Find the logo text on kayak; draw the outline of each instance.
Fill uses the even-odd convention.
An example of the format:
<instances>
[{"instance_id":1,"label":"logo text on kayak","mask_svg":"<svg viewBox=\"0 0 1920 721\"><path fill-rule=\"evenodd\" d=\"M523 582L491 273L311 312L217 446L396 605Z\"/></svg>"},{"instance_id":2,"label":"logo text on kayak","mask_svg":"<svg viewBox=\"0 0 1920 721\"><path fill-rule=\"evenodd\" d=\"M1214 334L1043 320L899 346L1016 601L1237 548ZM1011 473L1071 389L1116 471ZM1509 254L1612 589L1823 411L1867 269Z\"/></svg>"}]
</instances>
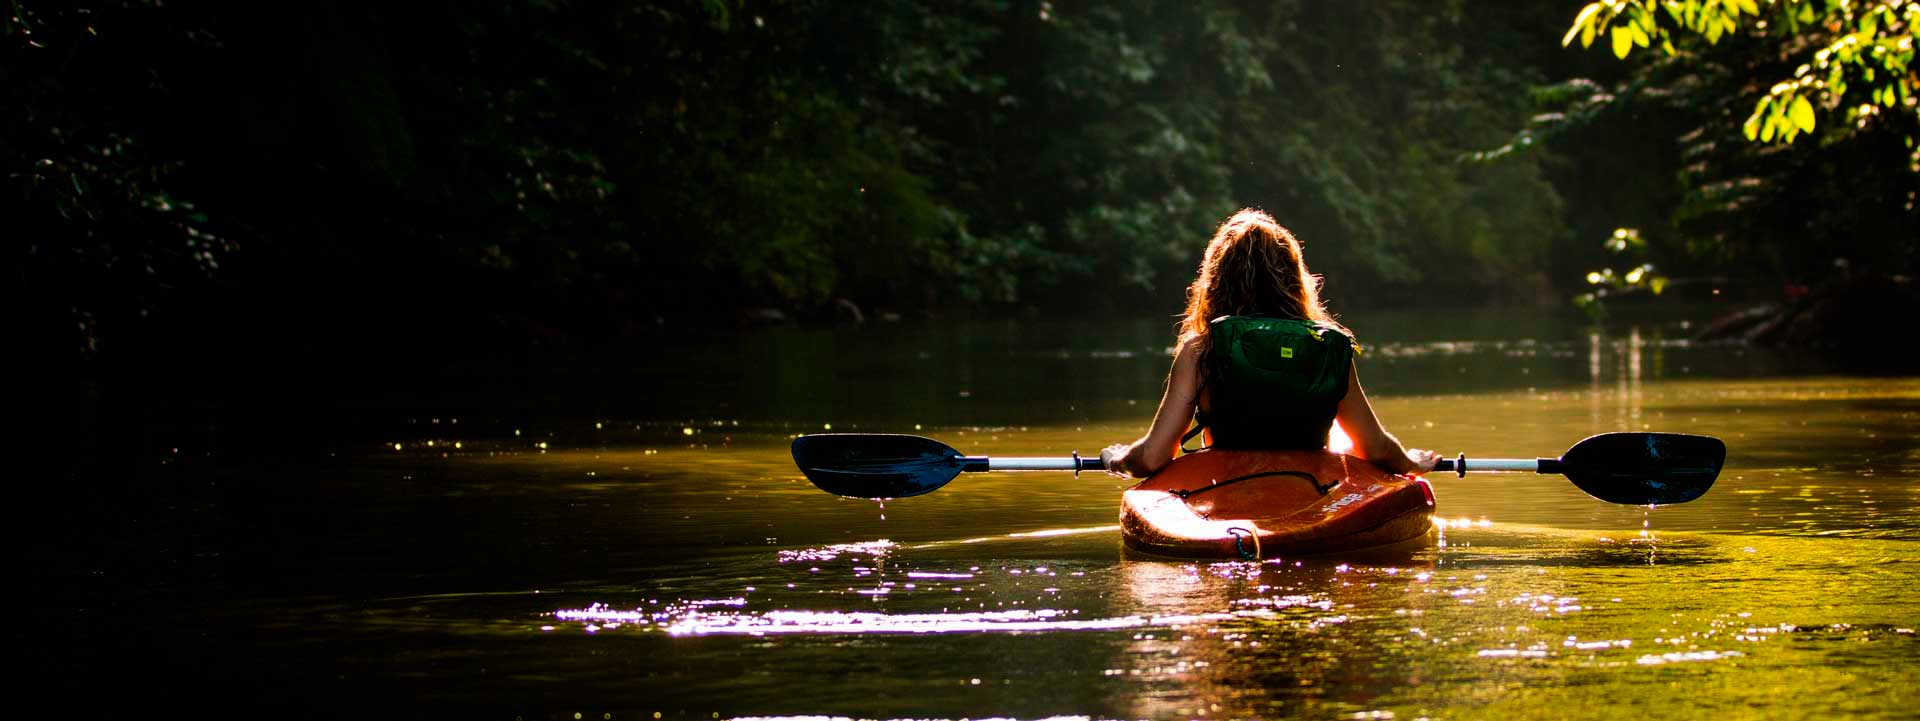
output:
<instances>
[{"instance_id":1,"label":"logo text on kayak","mask_svg":"<svg viewBox=\"0 0 1920 721\"><path fill-rule=\"evenodd\" d=\"M1331 514L1346 506L1363 499L1363 495L1356 493L1350 493L1328 505L1322 512L1326 514Z\"/></svg>"}]
</instances>

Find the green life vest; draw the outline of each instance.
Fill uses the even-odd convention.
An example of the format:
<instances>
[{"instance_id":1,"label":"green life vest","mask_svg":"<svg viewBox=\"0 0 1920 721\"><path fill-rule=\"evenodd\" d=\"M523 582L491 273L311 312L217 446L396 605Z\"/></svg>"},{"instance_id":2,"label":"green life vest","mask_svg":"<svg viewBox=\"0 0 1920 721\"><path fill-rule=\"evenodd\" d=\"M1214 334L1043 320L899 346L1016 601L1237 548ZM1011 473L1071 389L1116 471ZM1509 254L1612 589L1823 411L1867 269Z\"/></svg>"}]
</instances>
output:
<instances>
[{"instance_id":1,"label":"green life vest","mask_svg":"<svg viewBox=\"0 0 1920 721\"><path fill-rule=\"evenodd\" d=\"M1256 316L1226 316L1210 321L1210 343L1205 368L1210 407L1197 419L1210 433L1213 446L1223 448L1302 449L1324 448L1341 399L1347 394L1354 347L1349 337L1334 328L1291 319Z\"/></svg>"}]
</instances>

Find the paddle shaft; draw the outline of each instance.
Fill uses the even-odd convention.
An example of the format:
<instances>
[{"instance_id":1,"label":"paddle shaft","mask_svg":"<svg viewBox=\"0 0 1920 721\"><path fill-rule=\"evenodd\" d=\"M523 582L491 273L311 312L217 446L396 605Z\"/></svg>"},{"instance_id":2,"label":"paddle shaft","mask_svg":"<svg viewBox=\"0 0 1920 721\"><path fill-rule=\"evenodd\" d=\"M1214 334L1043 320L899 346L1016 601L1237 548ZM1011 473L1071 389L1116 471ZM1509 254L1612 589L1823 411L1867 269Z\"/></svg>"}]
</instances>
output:
<instances>
[{"instance_id":1,"label":"paddle shaft","mask_svg":"<svg viewBox=\"0 0 1920 721\"><path fill-rule=\"evenodd\" d=\"M1077 453L1070 457L1011 457L961 456L962 472L1011 471L1101 471L1105 470L1099 458L1080 457Z\"/></svg>"},{"instance_id":2,"label":"paddle shaft","mask_svg":"<svg viewBox=\"0 0 1920 721\"><path fill-rule=\"evenodd\" d=\"M1076 456L1069 457L1011 457L965 456L961 458L964 472L1013 471L1062 471L1105 470L1098 459ZM1463 475L1467 472L1532 472L1544 474L1556 474L1560 472L1560 460L1555 458L1514 459L1468 459L1463 456L1455 459L1442 459L1436 465L1434 472L1454 472Z\"/></svg>"},{"instance_id":3,"label":"paddle shaft","mask_svg":"<svg viewBox=\"0 0 1920 721\"><path fill-rule=\"evenodd\" d=\"M1561 459L1555 458L1515 459L1472 459L1471 463L1463 454L1455 459L1440 459L1434 468L1434 472L1454 472L1461 476L1470 471L1534 472L1541 474L1559 474L1563 472Z\"/></svg>"},{"instance_id":4,"label":"paddle shaft","mask_svg":"<svg viewBox=\"0 0 1920 721\"><path fill-rule=\"evenodd\" d=\"M1105 470L1098 459L1076 456L1069 457L1011 457L965 456L961 458L964 472L1009 471L1052 471ZM1515 459L1467 459L1463 456L1456 459L1440 459L1433 471L1464 473L1469 471L1530 472L1554 474L1560 473L1560 460L1555 458Z\"/></svg>"}]
</instances>

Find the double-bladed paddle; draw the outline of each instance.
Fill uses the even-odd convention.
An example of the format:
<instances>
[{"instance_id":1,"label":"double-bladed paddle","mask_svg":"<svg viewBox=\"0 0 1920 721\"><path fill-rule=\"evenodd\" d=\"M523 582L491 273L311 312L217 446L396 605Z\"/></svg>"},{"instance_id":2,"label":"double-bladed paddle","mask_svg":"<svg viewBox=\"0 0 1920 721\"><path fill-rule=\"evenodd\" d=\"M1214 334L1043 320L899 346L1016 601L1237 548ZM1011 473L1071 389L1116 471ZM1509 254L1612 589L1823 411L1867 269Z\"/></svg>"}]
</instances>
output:
<instances>
[{"instance_id":1,"label":"double-bladed paddle","mask_svg":"<svg viewBox=\"0 0 1920 721\"><path fill-rule=\"evenodd\" d=\"M1670 433L1624 432L1595 435L1580 441L1559 458L1513 459L1469 459L1464 456L1440 461L1434 472L1515 471L1567 476L1579 489L1598 499L1619 504L1642 505L1683 503L1702 496L1711 486L1724 463L1725 443L1714 437ZM792 454L800 470L819 488L838 495L863 498L903 498L933 492L962 473L1007 470L1104 470L1099 458L1071 457L1011 457L967 456L936 440L917 436L890 434L820 434L799 436L792 444Z\"/></svg>"}]
</instances>

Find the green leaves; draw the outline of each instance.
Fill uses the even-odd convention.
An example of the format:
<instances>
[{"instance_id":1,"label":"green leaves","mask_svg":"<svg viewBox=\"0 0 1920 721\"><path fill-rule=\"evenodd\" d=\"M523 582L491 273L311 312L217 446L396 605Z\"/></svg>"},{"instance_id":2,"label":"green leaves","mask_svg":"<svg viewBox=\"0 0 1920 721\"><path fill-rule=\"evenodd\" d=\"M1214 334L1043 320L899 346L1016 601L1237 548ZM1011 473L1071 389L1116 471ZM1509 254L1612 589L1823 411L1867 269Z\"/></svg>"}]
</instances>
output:
<instances>
[{"instance_id":1,"label":"green leaves","mask_svg":"<svg viewBox=\"0 0 1920 721\"><path fill-rule=\"evenodd\" d=\"M1810 62L1800 65L1793 78L1774 85L1740 129L1749 142L1790 142L1817 129L1816 103L1828 108L1848 108L1860 101L1846 98L1850 86L1866 86L1869 102L1881 108L1920 117L1920 109L1905 102L1920 86L1920 76L1912 71L1915 38L1920 38L1920 0L1873 0L1866 2L1839 2L1835 0L1600 0L1584 6L1561 41L1565 47L1577 36L1587 48L1600 33L1607 33L1614 56L1624 60L1636 46L1644 48L1657 43L1670 55L1677 55L1676 32L1715 45L1723 37L1738 33L1777 39L1792 52L1808 53ZM1774 13L1775 23L1753 22L1743 31L1742 18L1761 19L1764 13ZM1672 28L1661 26L1661 10Z\"/></svg>"},{"instance_id":2,"label":"green leaves","mask_svg":"<svg viewBox=\"0 0 1920 721\"><path fill-rule=\"evenodd\" d=\"M1911 181L1920 170L1920 67L1914 64L1915 45L1920 43L1920 0L1598 0L1588 4L1563 35L1563 46L1575 38L1604 39L1607 50L1631 63L1624 81L1588 92L1586 102L1562 102L1538 113L1522 134L1537 141L1596 125L1631 125L1647 142L1646 157L1671 162L1672 205L1641 206L1647 192L1573 195L1585 206L1604 204L1597 219L1647 224L1662 234L1644 249L1637 233L1625 228L1604 239L1608 252L1626 255L1611 262L1589 261L1558 271L1563 279L1585 287L1575 303L1598 316L1608 300L1624 293L1660 294L1680 288L1664 274L1792 277L1797 282L1818 282L1838 258L1872 258L1876 270L1913 274L1916 194ZM1658 58L1629 58L1639 46L1636 29L1666 55ZM1613 179L1618 185L1660 186L1660 178ZM1670 156L1655 147L1676 138L1678 152ZM1590 151L1572 145L1580 138L1552 149L1577 154ZM1580 165L1603 168L1605 159L1587 158Z\"/></svg>"},{"instance_id":3,"label":"green leaves","mask_svg":"<svg viewBox=\"0 0 1920 721\"><path fill-rule=\"evenodd\" d=\"M1624 59L1630 52L1634 44L1633 34L1628 26L1614 27L1611 32L1613 52L1617 58Z\"/></svg>"},{"instance_id":4,"label":"green leaves","mask_svg":"<svg viewBox=\"0 0 1920 721\"><path fill-rule=\"evenodd\" d=\"M1603 245L1609 252L1620 253L1630 250L1641 251L1646 248L1646 242L1636 228L1617 228Z\"/></svg>"},{"instance_id":5,"label":"green leaves","mask_svg":"<svg viewBox=\"0 0 1920 721\"><path fill-rule=\"evenodd\" d=\"M1671 279L1657 271L1654 263L1643 261L1619 274L1611 267L1588 272L1584 280L1594 290L1574 297L1575 304L1597 321L1605 316L1604 300L1612 295L1644 291L1656 295L1663 293ZM1608 252L1642 258L1647 254L1648 244L1637 228L1616 228L1603 244Z\"/></svg>"},{"instance_id":6,"label":"green leaves","mask_svg":"<svg viewBox=\"0 0 1920 721\"><path fill-rule=\"evenodd\" d=\"M1584 6L1561 41L1563 46L1569 45L1576 36L1581 38L1583 47L1590 47L1595 33L1594 19L1602 7L1600 3L1596 2Z\"/></svg>"},{"instance_id":7,"label":"green leaves","mask_svg":"<svg viewBox=\"0 0 1920 721\"><path fill-rule=\"evenodd\" d=\"M1787 114L1794 126L1803 132L1811 132L1815 126L1815 119L1812 106L1805 97L1795 96L1792 101Z\"/></svg>"},{"instance_id":8,"label":"green leaves","mask_svg":"<svg viewBox=\"0 0 1920 721\"><path fill-rule=\"evenodd\" d=\"M1813 105L1796 84L1784 83L1775 87L1772 94L1759 100L1754 111L1742 125L1742 132L1748 140L1767 143L1778 139L1782 142L1791 142L1801 134L1812 132L1818 124Z\"/></svg>"}]
</instances>

